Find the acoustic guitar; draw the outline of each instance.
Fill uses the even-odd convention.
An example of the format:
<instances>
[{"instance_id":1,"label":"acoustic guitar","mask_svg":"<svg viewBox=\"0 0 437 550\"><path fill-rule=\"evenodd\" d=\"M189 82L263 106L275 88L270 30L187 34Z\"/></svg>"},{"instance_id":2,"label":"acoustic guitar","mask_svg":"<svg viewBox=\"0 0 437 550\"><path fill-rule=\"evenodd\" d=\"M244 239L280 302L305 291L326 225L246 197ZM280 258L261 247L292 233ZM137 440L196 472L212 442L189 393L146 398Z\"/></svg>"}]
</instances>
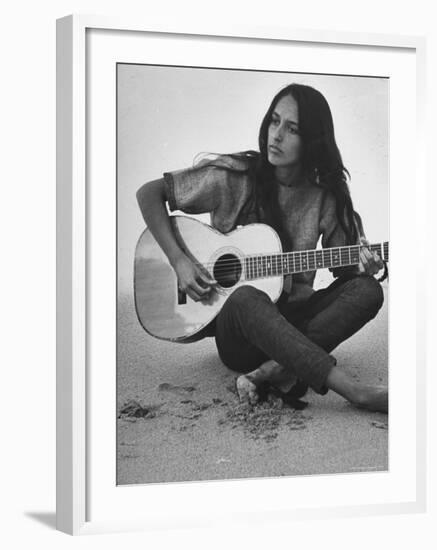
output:
<instances>
[{"instance_id":1,"label":"acoustic guitar","mask_svg":"<svg viewBox=\"0 0 437 550\"><path fill-rule=\"evenodd\" d=\"M357 245L282 253L281 241L276 232L268 225L256 223L241 227L225 235L206 224L187 216L171 216L171 222L177 239L184 252L218 282L206 300L196 302L180 289L176 275L166 256L148 229L143 232L136 245L134 268L134 287L135 305L138 318L145 331L157 338L182 343L195 340L200 331L215 318L229 296L241 285L250 285L264 291L275 302L279 299L283 286L283 276L326 268L349 266L358 264L361 245ZM389 250L387 242L368 246L384 260L388 261Z\"/></svg>"}]
</instances>

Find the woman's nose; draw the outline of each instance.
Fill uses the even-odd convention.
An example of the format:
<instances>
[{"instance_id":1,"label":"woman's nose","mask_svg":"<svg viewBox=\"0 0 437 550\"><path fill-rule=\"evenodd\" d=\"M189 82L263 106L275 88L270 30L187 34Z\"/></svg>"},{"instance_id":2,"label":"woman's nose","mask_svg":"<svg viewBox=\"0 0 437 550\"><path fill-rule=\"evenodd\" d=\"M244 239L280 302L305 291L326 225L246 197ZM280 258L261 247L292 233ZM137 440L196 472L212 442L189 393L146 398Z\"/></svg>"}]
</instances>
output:
<instances>
[{"instance_id":1,"label":"woman's nose","mask_svg":"<svg viewBox=\"0 0 437 550\"><path fill-rule=\"evenodd\" d=\"M274 140L279 142L282 141L283 137L282 129L278 126L275 130L274 136Z\"/></svg>"}]
</instances>

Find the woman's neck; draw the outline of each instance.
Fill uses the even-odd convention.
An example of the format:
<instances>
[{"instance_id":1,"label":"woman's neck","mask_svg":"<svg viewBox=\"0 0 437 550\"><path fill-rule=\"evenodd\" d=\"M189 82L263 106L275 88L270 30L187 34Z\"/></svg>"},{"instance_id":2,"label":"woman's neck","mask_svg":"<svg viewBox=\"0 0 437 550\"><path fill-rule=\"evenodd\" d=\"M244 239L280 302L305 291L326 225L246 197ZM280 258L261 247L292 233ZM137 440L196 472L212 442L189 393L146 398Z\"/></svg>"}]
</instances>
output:
<instances>
[{"instance_id":1,"label":"woman's neck","mask_svg":"<svg viewBox=\"0 0 437 550\"><path fill-rule=\"evenodd\" d=\"M274 171L276 181L280 184L289 187L299 185L303 183L304 179L303 175L303 171L301 165L294 165L290 166L280 166L275 167L275 173Z\"/></svg>"}]
</instances>

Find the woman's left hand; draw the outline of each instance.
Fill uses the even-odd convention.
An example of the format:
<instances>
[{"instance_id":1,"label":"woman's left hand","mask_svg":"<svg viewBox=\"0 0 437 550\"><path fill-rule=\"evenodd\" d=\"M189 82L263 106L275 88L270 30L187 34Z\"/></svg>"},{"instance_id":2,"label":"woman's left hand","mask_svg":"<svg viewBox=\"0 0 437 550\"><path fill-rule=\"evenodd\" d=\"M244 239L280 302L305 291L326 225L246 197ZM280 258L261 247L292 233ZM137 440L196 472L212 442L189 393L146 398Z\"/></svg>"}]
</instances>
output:
<instances>
[{"instance_id":1,"label":"woman's left hand","mask_svg":"<svg viewBox=\"0 0 437 550\"><path fill-rule=\"evenodd\" d=\"M366 239L362 238L360 243L365 246L360 250L360 258L359 269L360 273L370 275L372 276L379 272L384 266L383 262L379 256L376 252L372 252L369 248L370 244Z\"/></svg>"}]
</instances>

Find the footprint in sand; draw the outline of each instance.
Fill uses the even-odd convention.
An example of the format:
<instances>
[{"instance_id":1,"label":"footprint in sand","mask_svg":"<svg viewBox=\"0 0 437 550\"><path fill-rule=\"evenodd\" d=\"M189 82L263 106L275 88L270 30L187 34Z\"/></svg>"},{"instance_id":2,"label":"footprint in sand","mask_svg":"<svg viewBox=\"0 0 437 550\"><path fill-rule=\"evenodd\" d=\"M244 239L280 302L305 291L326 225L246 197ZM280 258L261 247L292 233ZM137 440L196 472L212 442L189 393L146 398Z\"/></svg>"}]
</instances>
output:
<instances>
[{"instance_id":1,"label":"footprint in sand","mask_svg":"<svg viewBox=\"0 0 437 550\"><path fill-rule=\"evenodd\" d=\"M155 418L157 409L160 407L156 405L151 405L143 406L139 403L132 399L127 402L120 410L118 417L120 419L130 420L131 421L137 418Z\"/></svg>"},{"instance_id":2,"label":"footprint in sand","mask_svg":"<svg viewBox=\"0 0 437 550\"><path fill-rule=\"evenodd\" d=\"M162 383L158 386L158 390L160 391L176 393L187 393L185 392L191 393L195 391L197 387L193 386L179 386L168 383Z\"/></svg>"},{"instance_id":3,"label":"footprint in sand","mask_svg":"<svg viewBox=\"0 0 437 550\"><path fill-rule=\"evenodd\" d=\"M388 430L388 423L386 422L379 422L373 421L372 420L371 425L379 429Z\"/></svg>"}]
</instances>

